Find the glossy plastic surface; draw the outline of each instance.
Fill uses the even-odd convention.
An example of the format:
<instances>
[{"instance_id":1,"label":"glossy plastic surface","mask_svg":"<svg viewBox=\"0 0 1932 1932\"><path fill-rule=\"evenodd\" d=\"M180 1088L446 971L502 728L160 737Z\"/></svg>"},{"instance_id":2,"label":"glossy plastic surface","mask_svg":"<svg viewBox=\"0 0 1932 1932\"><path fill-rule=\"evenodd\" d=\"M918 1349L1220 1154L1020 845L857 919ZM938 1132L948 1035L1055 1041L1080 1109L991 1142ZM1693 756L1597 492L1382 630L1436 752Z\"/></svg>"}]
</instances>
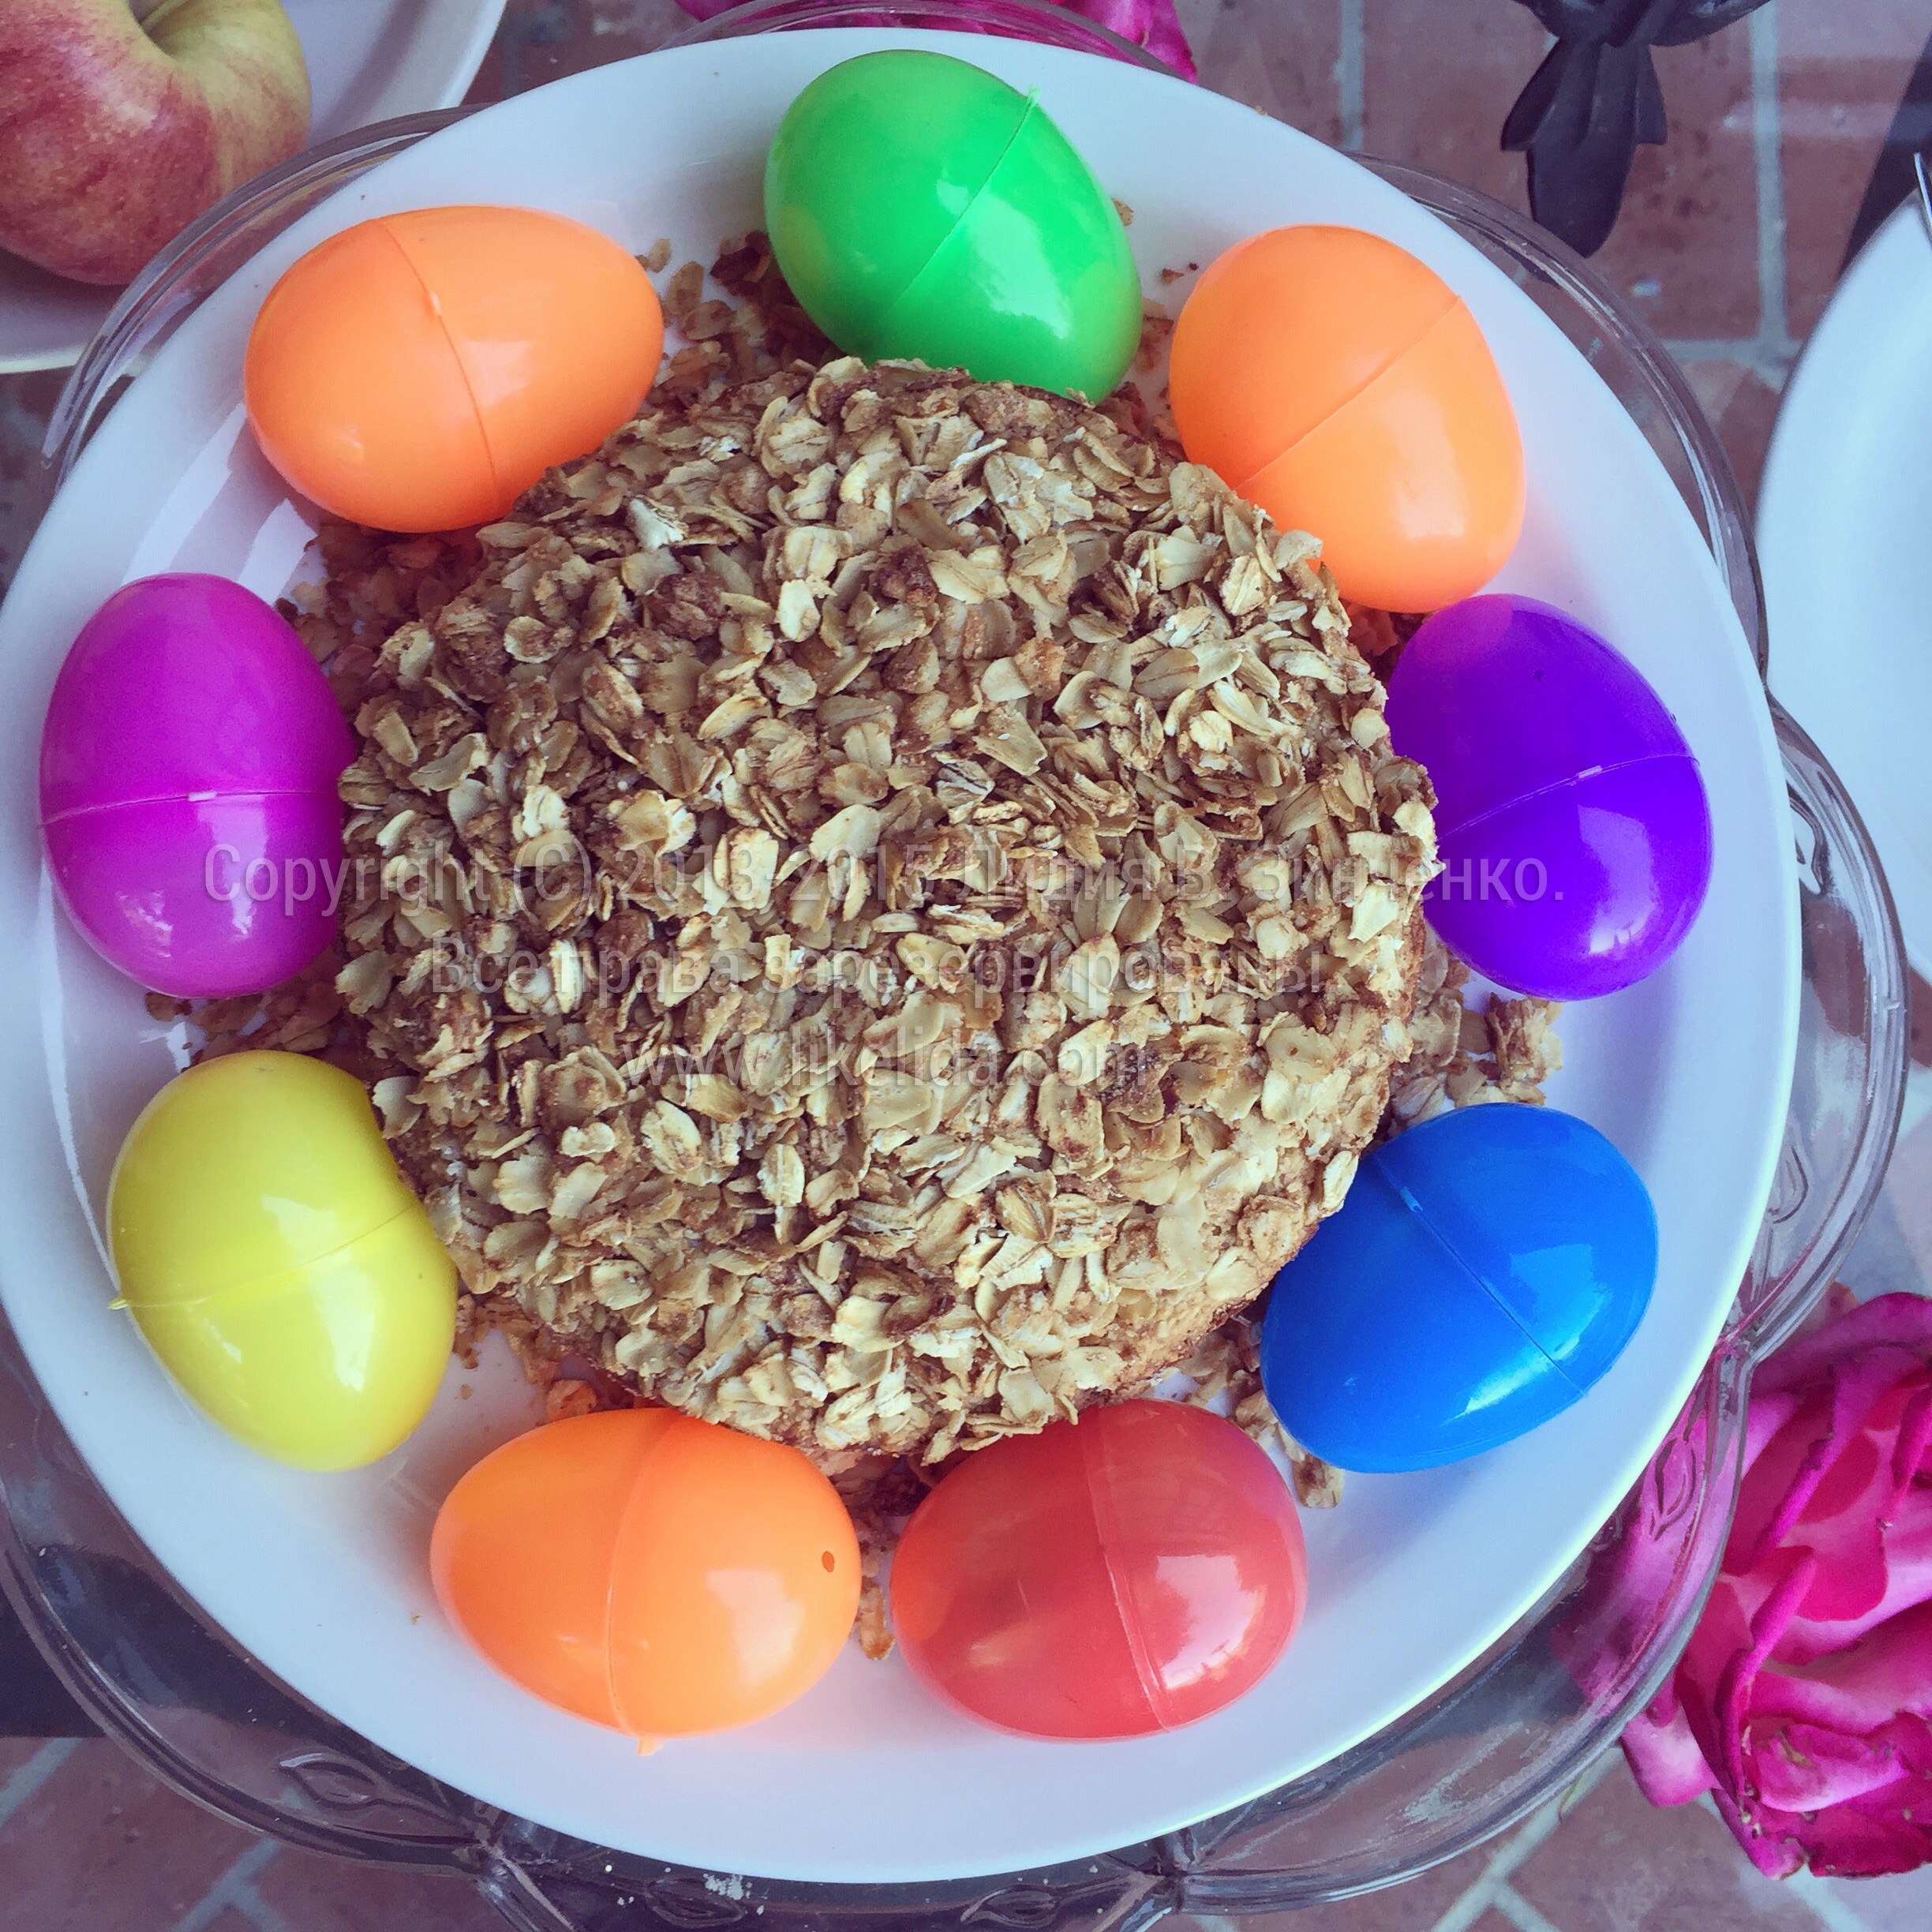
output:
<instances>
[{"instance_id":1,"label":"glossy plastic surface","mask_svg":"<svg viewBox=\"0 0 1932 1932\"><path fill-rule=\"evenodd\" d=\"M1495 361L1467 308L1429 268L1384 239L1357 230L1309 224L1271 230L1236 244L1207 268L1181 312L1172 343L1170 398L1186 452L1267 509L1282 528L1312 530L1345 597L1387 609L1429 611L1481 588L1509 557L1522 526L1526 490L1522 440Z\"/></svg>"},{"instance_id":2,"label":"glossy plastic surface","mask_svg":"<svg viewBox=\"0 0 1932 1932\"><path fill-rule=\"evenodd\" d=\"M351 743L326 680L291 627L264 600L228 578L193 572L144 578L114 593L80 632L57 678L43 741L39 778L42 815L54 819L131 802L200 795L298 791L333 793Z\"/></svg>"},{"instance_id":3,"label":"glossy plastic surface","mask_svg":"<svg viewBox=\"0 0 1932 1932\"><path fill-rule=\"evenodd\" d=\"M1434 614L1410 639L1390 680L1387 716L1395 747L1427 766L1438 795L1437 829L1444 871L1425 893L1430 921L1451 949L1492 979L1516 991L1567 1000L1614 992L1652 973L1683 940L1704 900L1713 866L1712 819L1694 758L1662 703L1630 661L1601 638L1551 606L1520 595L1472 597Z\"/></svg>"},{"instance_id":4,"label":"glossy plastic surface","mask_svg":"<svg viewBox=\"0 0 1932 1932\"><path fill-rule=\"evenodd\" d=\"M1139 343L1140 282L1118 213L1085 163L1038 104L994 76L948 55L905 50L863 55L829 70L799 94L773 140L765 179L767 223L781 266L803 306L837 345L870 360L902 357L1098 399L1116 385Z\"/></svg>"},{"instance_id":5,"label":"glossy plastic surface","mask_svg":"<svg viewBox=\"0 0 1932 1932\"><path fill-rule=\"evenodd\" d=\"M447 1497L436 1522L430 1563L439 1601L460 1630L496 1667L538 1697L642 1739L693 1735L754 1721L788 1705L825 1674L846 1639L857 1606L860 1566L851 1519L829 1481L798 1451L667 1410L642 1408L593 1414L550 1424L507 1442L470 1470Z\"/></svg>"},{"instance_id":6,"label":"glossy plastic surface","mask_svg":"<svg viewBox=\"0 0 1932 1932\"><path fill-rule=\"evenodd\" d=\"M1039 1931L1148 1925L1166 1912L1267 1913L1387 1885L1470 1849L1566 1788L1653 1691L1694 1620L1730 1509L1750 1364L1803 1316L1850 1249L1881 1180L1904 1087L1904 965L1885 886L1855 811L1802 732L1780 713L1806 936L1804 1025L1781 1178L1731 1330L1678 1428L1599 1538L1598 1556L1613 1556L1633 1523L1664 1541L1667 1582L1631 1598L1607 1563L1581 1562L1542 1605L1458 1680L1346 1756L1256 1802L1178 1833L1075 1865L949 1883L869 1888L784 1883L625 1856L498 1813L397 1762L279 1685L200 1617L120 1519L73 1450L4 1324L0 1326L0 1455L6 1588L42 1647L91 1713L159 1773L227 1815L305 1847L402 1865L465 1870L510 1922L531 1932L717 1925L878 1927L990 1922ZM1637 423L1708 541L1761 665L1765 654L1754 559L1736 484L1679 371L1616 290L1521 217L1470 190L1413 170L1372 164L1512 273ZM198 301L316 199L450 119L446 114L399 125L305 157L246 189L184 237L126 296L65 393L49 440L55 475L64 475L126 371ZM1084 19L1033 0L925 0L924 21L999 20L998 28L1147 64L1147 58ZM875 18L867 0L754 0L717 21L680 30L691 40ZM1598 1662L1586 1697L1574 1664L1580 1649ZM1556 1661L1550 1633L1562 1626L1571 1662ZM1709 1425L1706 1454L1692 1456L1688 1436Z\"/></svg>"},{"instance_id":7,"label":"glossy plastic surface","mask_svg":"<svg viewBox=\"0 0 1932 1932\"><path fill-rule=\"evenodd\" d=\"M1642 1319L1658 1262L1657 1219L1642 1181L1608 1139L1586 1123L1553 1109L1497 1104L1440 1114L1380 1146L1364 1159L1346 1200L1275 1279L1263 1330L1262 1370L1269 1398L1290 1433L1315 1453L1348 1470L1385 1472L1435 1468L1510 1441L1578 1401L1612 1365Z\"/></svg>"},{"instance_id":8,"label":"glossy plastic surface","mask_svg":"<svg viewBox=\"0 0 1932 1932\"><path fill-rule=\"evenodd\" d=\"M174 995L219 997L263 990L306 965L334 935L330 878L339 883L343 859L336 779L353 756L350 736L323 675L289 624L253 593L219 577L183 573L143 578L114 593L81 630L56 680L41 743L39 807L54 882L73 920L104 957L141 983Z\"/></svg>"},{"instance_id":9,"label":"glossy plastic surface","mask_svg":"<svg viewBox=\"0 0 1932 1932\"><path fill-rule=\"evenodd\" d=\"M421 1418L440 1380L454 1334L455 1270L395 1168L361 1083L318 1060L287 1053L240 1052L201 1064L171 1080L135 1121L113 1173L107 1208L110 1245L123 1299L163 1365L212 1419L264 1453L298 1466L324 1470L360 1466L391 1450Z\"/></svg>"},{"instance_id":10,"label":"glossy plastic surface","mask_svg":"<svg viewBox=\"0 0 1932 1932\"><path fill-rule=\"evenodd\" d=\"M1077 1423L1057 1422L1037 1436L1009 1438L968 1458L922 1503L895 1552L891 1579L893 1631L915 1672L937 1694L979 1720L1027 1735L1063 1739L1125 1738L1191 1724L1239 1696L1277 1663L1298 1623L1308 1591L1303 1537L1291 1494L1276 1466L1242 1432L1220 1417L1178 1404L1140 1400L1091 1410Z\"/></svg>"},{"instance_id":11,"label":"glossy plastic surface","mask_svg":"<svg viewBox=\"0 0 1932 1932\"><path fill-rule=\"evenodd\" d=\"M333 236L294 264L264 300L248 346L245 386L251 424L266 455L292 486L334 513L384 529L426 532L500 517L549 465L593 447L635 412L657 370L664 327L656 292L638 260L598 230L556 215L530 209L455 206L378 218Z\"/></svg>"}]
</instances>

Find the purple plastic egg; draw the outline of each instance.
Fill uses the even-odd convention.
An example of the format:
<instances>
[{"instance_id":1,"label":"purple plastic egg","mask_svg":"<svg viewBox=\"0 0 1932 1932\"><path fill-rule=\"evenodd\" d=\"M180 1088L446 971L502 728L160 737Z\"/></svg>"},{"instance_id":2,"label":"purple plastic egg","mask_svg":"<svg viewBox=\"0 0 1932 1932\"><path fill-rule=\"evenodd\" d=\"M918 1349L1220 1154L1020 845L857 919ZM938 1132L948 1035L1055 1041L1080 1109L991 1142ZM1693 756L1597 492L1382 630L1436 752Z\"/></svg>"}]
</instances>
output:
<instances>
[{"instance_id":1,"label":"purple plastic egg","mask_svg":"<svg viewBox=\"0 0 1932 1932\"><path fill-rule=\"evenodd\" d=\"M331 940L345 863L337 779L354 756L352 741L325 678L294 631L266 602L235 583L212 575L178 574L140 579L114 593L81 630L56 680L43 734L39 773L40 822L54 881L73 921L104 958L145 986L178 997L224 997L267 989L309 964Z\"/></svg>"},{"instance_id":2,"label":"purple plastic egg","mask_svg":"<svg viewBox=\"0 0 1932 1932\"><path fill-rule=\"evenodd\" d=\"M1602 638L1553 608L1524 597L1492 593L1449 605L1424 622L1404 650L1388 686L1387 718L1395 749L1426 766L1439 796L1436 822L1443 871L1425 894L1425 911L1443 943L1486 976L1513 991L1567 1000L1604 994L1634 983L1659 967L1690 930L1709 886L1713 824L1696 759L1660 698L1631 663Z\"/></svg>"}]
</instances>

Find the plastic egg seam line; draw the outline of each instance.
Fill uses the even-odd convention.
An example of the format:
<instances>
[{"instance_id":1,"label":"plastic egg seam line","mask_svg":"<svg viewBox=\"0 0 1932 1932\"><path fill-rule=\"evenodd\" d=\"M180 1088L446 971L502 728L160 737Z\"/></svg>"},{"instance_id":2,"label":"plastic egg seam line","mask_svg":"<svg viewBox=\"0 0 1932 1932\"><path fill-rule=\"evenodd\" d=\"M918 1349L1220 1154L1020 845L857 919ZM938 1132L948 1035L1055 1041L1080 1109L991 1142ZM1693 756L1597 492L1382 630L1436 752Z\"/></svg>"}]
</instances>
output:
<instances>
[{"instance_id":1,"label":"plastic egg seam line","mask_svg":"<svg viewBox=\"0 0 1932 1932\"><path fill-rule=\"evenodd\" d=\"M1116 1572L1113 1553L1119 1527L1113 1507L1111 1485L1107 1477L1097 1432L1090 1432L1095 1440L1088 1442L1079 1436L1076 1424L1076 1441L1080 1443L1087 1495L1109 1590L1120 1627L1129 1649L1144 1698L1163 1731L1173 1730L1165 1688L1148 1656L1140 1625Z\"/></svg>"},{"instance_id":2,"label":"plastic egg seam line","mask_svg":"<svg viewBox=\"0 0 1932 1932\"><path fill-rule=\"evenodd\" d=\"M395 248L424 299L448 350L470 403L472 417L489 466L492 479L500 492L504 486L496 455L490 440L488 414L481 408L462 351L451 334L436 294L424 279L410 253L390 229L385 219L378 223L384 237Z\"/></svg>"},{"instance_id":3,"label":"plastic egg seam line","mask_svg":"<svg viewBox=\"0 0 1932 1932\"><path fill-rule=\"evenodd\" d=\"M1245 496L1254 481L1344 412L1390 373L1461 305L1460 298L1445 290L1450 297L1447 305L1418 329L1413 336L1398 347L1362 382L1234 487L1236 495Z\"/></svg>"},{"instance_id":4,"label":"plastic egg seam line","mask_svg":"<svg viewBox=\"0 0 1932 1932\"><path fill-rule=\"evenodd\" d=\"M963 210L912 275L880 313L875 333L882 337L889 332L895 314L931 271L953 242L964 229L978 205L986 197L1005 162L1038 109L1037 90L1028 93L1025 107L996 159Z\"/></svg>"},{"instance_id":5,"label":"plastic egg seam line","mask_svg":"<svg viewBox=\"0 0 1932 1932\"><path fill-rule=\"evenodd\" d=\"M1553 780L1516 795L1466 818L1448 824L1437 823L1438 839L1466 833L1497 816L1534 801L1558 793L1585 781L1656 763L1689 762L1696 766L1694 754L1686 752L1653 752L1597 766Z\"/></svg>"},{"instance_id":6,"label":"plastic egg seam line","mask_svg":"<svg viewBox=\"0 0 1932 1932\"><path fill-rule=\"evenodd\" d=\"M278 1271L187 1297L167 1297L130 1303L138 1307L189 1311L215 1302L231 1306L238 1296L259 1300L280 1290L292 1278L328 1264L417 1211L420 1205L412 1196L393 1213L345 1241L313 1256L308 1256ZM116 1287L121 1288L117 1271Z\"/></svg>"},{"instance_id":7,"label":"plastic egg seam line","mask_svg":"<svg viewBox=\"0 0 1932 1932\"><path fill-rule=\"evenodd\" d=\"M615 1595L620 1557L627 1544L627 1526L639 1505L646 1471L661 1453L676 1425L653 1432L642 1443L612 1541L606 1574L603 1612L602 1654L607 1698L618 1728L642 1743L649 1735L629 1721L619 1693L612 1644L615 1612Z\"/></svg>"},{"instance_id":8,"label":"plastic egg seam line","mask_svg":"<svg viewBox=\"0 0 1932 1932\"><path fill-rule=\"evenodd\" d=\"M210 803L246 803L285 797L321 797L328 795L324 789L283 787L236 792L193 792L181 791L69 808L43 818L41 824L51 826L135 807L156 804Z\"/></svg>"},{"instance_id":9,"label":"plastic egg seam line","mask_svg":"<svg viewBox=\"0 0 1932 1932\"><path fill-rule=\"evenodd\" d=\"M1399 1180L1387 1174L1378 1174L1376 1178L1395 1193L1416 1222L1445 1254L1548 1363L1552 1372L1580 1395L1588 1391L1571 1378L1563 1364L1556 1359L1491 1286L1462 1256L1455 1245L1436 1228L1421 1204Z\"/></svg>"}]
</instances>

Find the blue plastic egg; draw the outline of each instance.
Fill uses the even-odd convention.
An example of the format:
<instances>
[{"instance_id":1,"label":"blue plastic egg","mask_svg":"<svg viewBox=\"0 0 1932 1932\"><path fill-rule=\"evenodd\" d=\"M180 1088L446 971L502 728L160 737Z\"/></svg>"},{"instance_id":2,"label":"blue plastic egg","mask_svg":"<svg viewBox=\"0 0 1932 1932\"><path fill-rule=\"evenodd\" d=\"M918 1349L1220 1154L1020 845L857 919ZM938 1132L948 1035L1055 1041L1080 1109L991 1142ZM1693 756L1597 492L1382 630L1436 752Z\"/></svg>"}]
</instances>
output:
<instances>
[{"instance_id":1,"label":"blue plastic egg","mask_svg":"<svg viewBox=\"0 0 1932 1932\"><path fill-rule=\"evenodd\" d=\"M1616 1147L1585 1121L1552 1109L1496 1103L1443 1114L1403 1133L1365 1158L1346 1201L1275 1279L1264 1323L1261 1364L1267 1395L1285 1427L1308 1450L1348 1471L1404 1472L1456 1462L1514 1439L1570 1406L1604 1374L1629 1341L1649 1301L1658 1261L1656 1214L1642 1182Z\"/></svg>"}]
</instances>

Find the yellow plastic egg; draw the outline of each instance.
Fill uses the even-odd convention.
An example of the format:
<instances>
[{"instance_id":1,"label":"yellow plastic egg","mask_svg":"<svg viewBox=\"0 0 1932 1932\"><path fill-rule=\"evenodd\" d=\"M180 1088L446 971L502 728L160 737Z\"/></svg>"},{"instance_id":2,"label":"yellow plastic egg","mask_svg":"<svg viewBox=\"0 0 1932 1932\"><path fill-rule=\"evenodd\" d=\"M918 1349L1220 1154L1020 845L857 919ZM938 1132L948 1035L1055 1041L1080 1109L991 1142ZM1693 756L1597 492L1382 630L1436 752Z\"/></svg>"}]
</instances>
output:
<instances>
[{"instance_id":1,"label":"yellow plastic egg","mask_svg":"<svg viewBox=\"0 0 1932 1932\"><path fill-rule=\"evenodd\" d=\"M109 1240L123 1298L156 1354L186 1393L219 1425L256 1449L286 1463L320 1470L352 1468L379 1458L408 1436L433 1398L454 1342L455 1268L389 1154L363 1085L346 1073L301 1054L239 1052L204 1063L171 1080L136 1119L115 1165L108 1200Z\"/></svg>"}]
</instances>

